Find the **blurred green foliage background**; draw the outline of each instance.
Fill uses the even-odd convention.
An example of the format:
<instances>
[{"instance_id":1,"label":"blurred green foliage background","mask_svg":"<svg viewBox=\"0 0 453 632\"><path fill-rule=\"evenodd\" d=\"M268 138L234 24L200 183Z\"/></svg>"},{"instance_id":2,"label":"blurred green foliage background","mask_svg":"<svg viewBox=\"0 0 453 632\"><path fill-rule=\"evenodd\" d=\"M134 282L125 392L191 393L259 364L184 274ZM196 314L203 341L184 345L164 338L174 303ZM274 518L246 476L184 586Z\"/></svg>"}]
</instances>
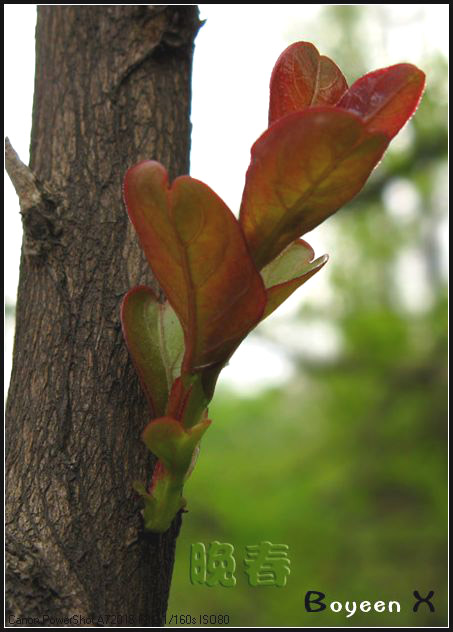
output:
<instances>
[{"instance_id":1,"label":"blurred green foliage background","mask_svg":"<svg viewBox=\"0 0 453 632\"><path fill-rule=\"evenodd\" d=\"M168 615L229 614L230 626L446 626L447 484L447 297L445 265L441 245L446 229L447 156L447 60L440 55L427 57L422 66L428 77L427 89L417 112L358 197L329 221L326 238L331 259L325 269L307 283L313 286L326 274L328 290L322 301L303 302L303 286L299 310L284 321L271 317L251 335L278 348L293 365L292 377L285 384L244 395L221 381L209 413L214 423L204 439L199 461L185 490L189 505L178 542ZM307 38L339 64L350 82L380 65L364 38L373 29L385 44L385 21L369 23L369 5L325 5L314 24L293 24L287 43ZM189 578L190 544L216 541L231 543L235 549L237 585L230 588L191 585ZM244 564L245 546L266 540L288 545L291 570L286 586L249 586ZM349 618L328 608L319 614L305 612L304 597L309 589L326 593L325 602L396 600L402 605L400 614L358 612ZM296 344L301 331L333 331L337 343L332 353L316 354L316 335L310 352ZM423 603L414 614L414 589L423 597L434 589L435 614Z\"/></svg>"}]
</instances>

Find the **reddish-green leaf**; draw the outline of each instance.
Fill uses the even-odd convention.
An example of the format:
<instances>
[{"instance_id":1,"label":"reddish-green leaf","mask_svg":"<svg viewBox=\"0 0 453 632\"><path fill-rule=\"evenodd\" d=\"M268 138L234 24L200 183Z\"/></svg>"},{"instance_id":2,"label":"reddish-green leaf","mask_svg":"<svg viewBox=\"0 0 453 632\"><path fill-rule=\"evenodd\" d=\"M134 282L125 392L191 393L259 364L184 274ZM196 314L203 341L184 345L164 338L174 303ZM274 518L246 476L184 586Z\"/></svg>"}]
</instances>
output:
<instances>
[{"instance_id":1,"label":"reddish-green leaf","mask_svg":"<svg viewBox=\"0 0 453 632\"><path fill-rule=\"evenodd\" d=\"M347 91L339 101L337 107L343 108L360 116L370 132L384 132L392 139L413 114L421 98L425 82L425 74L414 65L403 63L368 73L356 81Z\"/></svg>"},{"instance_id":2,"label":"reddish-green leaf","mask_svg":"<svg viewBox=\"0 0 453 632\"><path fill-rule=\"evenodd\" d=\"M263 315L263 319L269 315L300 286L304 283L323 267L328 259L328 255L323 255L314 261L314 251L308 243L301 239L294 242L288 247L261 271L261 275L263 279L267 292L268 299L265 310Z\"/></svg>"},{"instance_id":3,"label":"reddish-green leaf","mask_svg":"<svg viewBox=\"0 0 453 632\"><path fill-rule=\"evenodd\" d=\"M185 374L175 380L170 391L168 403L166 411L166 415L179 420L186 429L190 428L198 423L205 416L210 399L212 398L213 392L208 390L204 383L204 379L206 375L212 368L208 367L203 370L194 374ZM215 380L216 380L223 365L219 365Z\"/></svg>"},{"instance_id":4,"label":"reddish-green leaf","mask_svg":"<svg viewBox=\"0 0 453 632\"><path fill-rule=\"evenodd\" d=\"M181 366L184 354L184 334L178 318L175 312L169 302L159 303L159 328L158 335L162 358L166 370L168 389L170 390L174 381L181 373Z\"/></svg>"},{"instance_id":5,"label":"reddish-green leaf","mask_svg":"<svg viewBox=\"0 0 453 632\"><path fill-rule=\"evenodd\" d=\"M270 89L269 125L287 114L318 105L335 105L347 90L347 82L341 71L331 59L325 56L321 56L313 44L306 42L296 42L288 47L280 56L275 65L271 76Z\"/></svg>"},{"instance_id":6,"label":"reddish-green leaf","mask_svg":"<svg viewBox=\"0 0 453 632\"><path fill-rule=\"evenodd\" d=\"M138 286L129 291L123 299L121 310L121 319L124 336L135 367L154 416L160 416L164 414L167 402L169 391L166 368L162 356L158 333L159 329L160 309L159 302L151 289L144 286Z\"/></svg>"},{"instance_id":7,"label":"reddish-green leaf","mask_svg":"<svg viewBox=\"0 0 453 632\"><path fill-rule=\"evenodd\" d=\"M238 222L223 201L205 184L188 176L177 177L169 187L167 172L163 166L153 161L146 161L129 169L126 175L124 192L127 208L153 272L177 314L183 327L186 347L182 371L193 372L220 362L225 362L239 343L260 319L265 305L265 290L260 276L254 267Z\"/></svg>"},{"instance_id":8,"label":"reddish-green leaf","mask_svg":"<svg viewBox=\"0 0 453 632\"><path fill-rule=\"evenodd\" d=\"M255 263L260 270L297 238L313 229L358 193L373 169L380 159L389 141L387 135L370 132L356 115L339 109L327 107L317 107L289 115L274 123L253 145L241 206L240 221Z\"/></svg>"},{"instance_id":9,"label":"reddish-green leaf","mask_svg":"<svg viewBox=\"0 0 453 632\"><path fill-rule=\"evenodd\" d=\"M174 311L168 301L160 303L151 288L144 286L138 286L129 291L124 298L121 309L121 319L123 331L127 345L149 403L155 416L160 416L165 413L168 398L173 382L180 374L181 364L184 351L184 340L182 328Z\"/></svg>"},{"instance_id":10,"label":"reddish-green leaf","mask_svg":"<svg viewBox=\"0 0 453 632\"><path fill-rule=\"evenodd\" d=\"M146 529L157 532L164 532L169 528L176 513L186 505L182 494L184 482L190 474L197 456L199 443L204 433L212 421L204 419L189 429L185 429L177 419L166 416L149 422L141 436L147 446L159 459L154 469L152 482L148 492L142 483L136 482L134 486L137 492L143 497L145 504L143 515Z\"/></svg>"}]
</instances>

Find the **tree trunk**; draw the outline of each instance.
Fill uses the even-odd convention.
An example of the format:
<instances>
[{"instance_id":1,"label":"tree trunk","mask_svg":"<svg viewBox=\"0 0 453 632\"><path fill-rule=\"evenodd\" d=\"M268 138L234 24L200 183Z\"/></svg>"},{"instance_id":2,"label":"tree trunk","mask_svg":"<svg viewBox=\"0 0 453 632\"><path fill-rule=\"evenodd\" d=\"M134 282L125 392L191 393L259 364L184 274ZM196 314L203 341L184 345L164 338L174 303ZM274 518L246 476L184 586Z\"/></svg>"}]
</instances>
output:
<instances>
[{"instance_id":1,"label":"tree trunk","mask_svg":"<svg viewBox=\"0 0 453 632\"><path fill-rule=\"evenodd\" d=\"M153 463L139 435L151 416L123 340L119 319L119 305L126 291L136 285L154 283L122 203L122 179L127 168L144 159L156 159L168 167L171 177L188 172L190 135L189 109L193 42L200 24L196 5L72 6L39 5L36 35L36 71L30 170L11 158L9 171L19 195L24 227L12 376L7 406L7 624L24 625L25 616L42 625L99 624L118 626L160 626L164 622L180 516L165 535L148 536L142 531L141 501L131 487L134 480L150 481ZM56 618L79 617L70 621L56 622Z\"/></svg>"}]
</instances>

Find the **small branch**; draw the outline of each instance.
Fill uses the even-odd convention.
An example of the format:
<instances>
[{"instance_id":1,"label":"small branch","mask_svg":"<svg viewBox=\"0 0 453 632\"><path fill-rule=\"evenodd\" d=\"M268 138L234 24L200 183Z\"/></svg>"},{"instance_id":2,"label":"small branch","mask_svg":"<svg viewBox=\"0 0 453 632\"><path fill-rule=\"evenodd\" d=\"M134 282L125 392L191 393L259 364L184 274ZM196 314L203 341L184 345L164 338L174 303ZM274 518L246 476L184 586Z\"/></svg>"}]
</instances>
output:
<instances>
[{"instance_id":1,"label":"small branch","mask_svg":"<svg viewBox=\"0 0 453 632\"><path fill-rule=\"evenodd\" d=\"M56 243L61 233L61 229L58 214L57 198L46 186L39 182L29 167L23 163L7 138L5 138L5 168L18 195L24 230L24 254L29 255L42 255L49 251L52 245Z\"/></svg>"},{"instance_id":2,"label":"small branch","mask_svg":"<svg viewBox=\"0 0 453 632\"><path fill-rule=\"evenodd\" d=\"M8 138L5 138L5 167L18 196L21 210L22 213L26 213L30 208L41 206L44 202L42 194L35 177L33 173L20 159L18 155L12 146Z\"/></svg>"}]
</instances>

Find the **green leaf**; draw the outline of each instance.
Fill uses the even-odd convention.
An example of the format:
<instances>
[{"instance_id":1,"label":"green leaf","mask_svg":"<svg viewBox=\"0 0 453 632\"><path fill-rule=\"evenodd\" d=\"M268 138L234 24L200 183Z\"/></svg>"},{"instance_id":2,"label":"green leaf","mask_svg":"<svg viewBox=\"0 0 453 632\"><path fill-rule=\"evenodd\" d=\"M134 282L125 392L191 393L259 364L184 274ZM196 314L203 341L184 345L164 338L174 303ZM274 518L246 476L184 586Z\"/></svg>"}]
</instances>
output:
<instances>
[{"instance_id":1,"label":"green leaf","mask_svg":"<svg viewBox=\"0 0 453 632\"><path fill-rule=\"evenodd\" d=\"M289 246L269 264L262 269L261 273L267 292L268 299L263 315L263 319L269 315L299 287L323 267L328 260L328 255L324 255L314 260L314 252L310 245L303 240L297 240Z\"/></svg>"},{"instance_id":2,"label":"green leaf","mask_svg":"<svg viewBox=\"0 0 453 632\"><path fill-rule=\"evenodd\" d=\"M181 366L184 354L184 333L178 318L175 312L169 302L165 300L165 303L159 305L159 342L163 361L166 371L168 388L169 392L175 379L181 375Z\"/></svg>"},{"instance_id":3,"label":"green leaf","mask_svg":"<svg viewBox=\"0 0 453 632\"><path fill-rule=\"evenodd\" d=\"M128 292L123 301L121 312L121 318L123 330L127 345L141 382L144 391L155 416L161 416L165 413L170 390L175 379L181 374L181 363L184 351L184 340L182 328L174 311L168 301L160 303L152 290L145 286L137 286Z\"/></svg>"},{"instance_id":4,"label":"green leaf","mask_svg":"<svg viewBox=\"0 0 453 632\"><path fill-rule=\"evenodd\" d=\"M168 399L169 389L167 378L167 369L163 361L161 347L159 339L159 322L161 309L156 296L150 288L143 286L139 286L130 290L123 299L121 310L121 319L124 337L143 389L154 416L160 416L164 414Z\"/></svg>"},{"instance_id":5,"label":"green leaf","mask_svg":"<svg viewBox=\"0 0 453 632\"><path fill-rule=\"evenodd\" d=\"M178 512L184 507L186 503L182 495L184 481L183 477L172 475L165 467L161 461L157 461L154 471L152 483L149 492L142 483L134 482L134 488L137 492L143 498L145 505L143 512L144 523L145 529L157 533L163 533L169 529L174 518Z\"/></svg>"},{"instance_id":6,"label":"green leaf","mask_svg":"<svg viewBox=\"0 0 453 632\"><path fill-rule=\"evenodd\" d=\"M204 419L190 429L185 429L179 421L170 417L162 417L152 421L148 424L143 432L142 437L149 450L153 452L162 462L165 467L173 476L182 477L184 478L191 465L193 454L203 435L212 422L208 419Z\"/></svg>"},{"instance_id":7,"label":"green leaf","mask_svg":"<svg viewBox=\"0 0 453 632\"><path fill-rule=\"evenodd\" d=\"M134 488L143 498L145 502L144 514L145 529L156 532L164 532L169 528L176 513L184 507L186 503L182 495L183 487L193 468L198 455L200 440L211 423L209 419L204 419L190 429L184 428L180 422L173 418L167 416L151 421L145 428L142 437L149 450L153 452L159 459L155 467L149 492L142 483L135 483Z\"/></svg>"},{"instance_id":8,"label":"green leaf","mask_svg":"<svg viewBox=\"0 0 453 632\"><path fill-rule=\"evenodd\" d=\"M327 107L317 107L285 116L272 125L253 145L251 153L251 163L247 172L240 214L240 221L256 266L260 270L297 238L313 229L358 193L381 157L390 139L384 134L370 132L356 115L339 109Z\"/></svg>"}]
</instances>

